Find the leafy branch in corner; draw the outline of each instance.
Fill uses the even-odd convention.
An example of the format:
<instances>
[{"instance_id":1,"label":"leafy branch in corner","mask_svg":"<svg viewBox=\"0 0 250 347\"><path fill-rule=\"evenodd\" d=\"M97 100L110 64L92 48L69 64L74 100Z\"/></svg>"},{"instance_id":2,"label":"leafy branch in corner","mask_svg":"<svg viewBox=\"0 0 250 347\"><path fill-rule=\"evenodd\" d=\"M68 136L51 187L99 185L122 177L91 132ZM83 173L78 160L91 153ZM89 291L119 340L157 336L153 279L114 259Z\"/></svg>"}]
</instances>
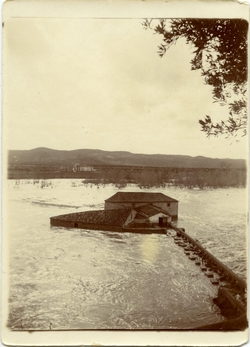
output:
<instances>
[{"instance_id":1,"label":"leafy branch in corner","mask_svg":"<svg viewBox=\"0 0 250 347\"><path fill-rule=\"evenodd\" d=\"M194 56L190 63L191 65L191 70L200 70L206 84L212 86L212 95L215 103L217 102L222 106L228 105L228 119L217 122L213 122L209 116L205 116L205 120L198 120L201 126L201 130L208 136L220 136L218 135L235 136L240 132L246 136L247 126L247 45L248 22L242 19L173 19L169 20L165 19L145 19L142 24L144 29L149 29L153 30L155 34L162 35L163 41L158 48L158 53L161 58L166 54L167 50L181 38L185 38L187 44L189 44L194 48L193 52Z\"/></svg>"}]
</instances>

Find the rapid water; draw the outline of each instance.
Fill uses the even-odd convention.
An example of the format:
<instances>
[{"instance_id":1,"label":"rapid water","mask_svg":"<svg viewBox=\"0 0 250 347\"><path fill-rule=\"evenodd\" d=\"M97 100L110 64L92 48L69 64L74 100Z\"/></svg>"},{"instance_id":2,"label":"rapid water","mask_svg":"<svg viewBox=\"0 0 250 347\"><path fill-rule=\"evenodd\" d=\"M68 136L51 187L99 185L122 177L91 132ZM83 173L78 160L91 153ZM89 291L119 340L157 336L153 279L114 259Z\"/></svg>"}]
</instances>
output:
<instances>
[{"instance_id":1,"label":"rapid water","mask_svg":"<svg viewBox=\"0 0 250 347\"><path fill-rule=\"evenodd\" d=\"M217 307L211 301L217 294L217 289L195 264L184 255L183 249L175 244L172 238L161 234L146 235L50 227L49 217L66 213L104 208L104 200L118 191L141 191L136 185L120 189L111 185L100 187L83 184L81 180L57 180L47 181L47 187L42 187L42 181L23 180L19 181L8 181L8 231L10 250L9 320L7 325L13 330L84 329L186 329L219 322L223 320ZM179 218L178 225L185 228L187 233L198 240L214 255L242 278L246 277L246 189L191 190L176 188L163 188L144 191L158 191L179 200Z\"/></svg>"}]
</instances>

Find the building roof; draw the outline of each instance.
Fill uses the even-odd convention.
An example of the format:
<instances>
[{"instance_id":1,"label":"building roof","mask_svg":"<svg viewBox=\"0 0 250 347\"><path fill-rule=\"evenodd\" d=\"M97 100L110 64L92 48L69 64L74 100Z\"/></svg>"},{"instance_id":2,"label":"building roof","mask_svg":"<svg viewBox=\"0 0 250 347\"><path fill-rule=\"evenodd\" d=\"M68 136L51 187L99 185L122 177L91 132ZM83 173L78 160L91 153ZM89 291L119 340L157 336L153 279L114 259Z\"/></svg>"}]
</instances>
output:
<instances>
[{"instance_id":1,"label":"building roof","mask_svg":"<svg viewBox=\"0 0 250 347\"><path fill-rule=\"evenodd\" d=\"M148 216L144 216L146 215L139 213L141 212L137 212L134 218L135 219L144 219L142 220L148 219Z\"/></svg>"},{"instance_id":2,"label":"building roof","mask_svg":"<svg viewBox=\"0 0 250 347\"><path fill-rule=\"evenodd\" d=\"M123 226L132 210L130 209L121 209L117 210L101 210L89 211L74 213L67 214L51 217L51 219L64 221L75 222L79 222L89 224L99 224L108 225Z\"/></svg>"},{"instance_id":3,"label":"building roof","mask_svg":"<svg viewBox=\"0 0 250 347\"><path fill-rule=\"evenodd\" d=\"M123 203L127 202L136 203L142 202L144 203L165 202L178 202L178 200L172 198L161 193L157 193L139 192L118 192L104 201L118 203L123 202Z\"/></svg>"},{"instance_id":4,"label":"building roof","mask_svg":"<svg viewBox=\"0 0 250 347\"><path fill-rule=\"evenodd\" d=\"M146 217L150 217L160 213L164 213L167 217L169 215L164 211L163 210L156 207L152 205L148 204L141 206L134 209L140 214L142 214L146 216Z\"/></svg>"}]
</instances>

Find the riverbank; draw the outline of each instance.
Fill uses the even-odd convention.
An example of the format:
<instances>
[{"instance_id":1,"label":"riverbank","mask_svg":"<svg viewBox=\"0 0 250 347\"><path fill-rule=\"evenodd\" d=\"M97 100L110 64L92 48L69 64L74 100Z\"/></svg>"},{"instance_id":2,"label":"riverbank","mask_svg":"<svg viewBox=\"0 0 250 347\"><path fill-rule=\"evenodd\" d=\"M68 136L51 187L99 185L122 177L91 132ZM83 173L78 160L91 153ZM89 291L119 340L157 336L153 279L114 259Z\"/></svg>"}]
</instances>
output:
<instances>
[{"instance_id":1,"label":"riverbank","mask_svg":"<svg viewBox=\"0 0 250 347\"><path fill-rule=\"evenodd\" d=\"M240 169L224 168L220 169L216 168L171 168L123 167L114 167L97 167L90 171L83 171L75 172L71 170L54 170L44 171L40 169L35 171L29 168L17 169L9 168L8 173L8 178L18 181L26 179L33 180L68 179L82 179L86 183L100 185L115 184L117 187L122 188L130 184L137 184L139 188L144 189L155 187L163 187L173 186L187 188L197 188L201 189L210 188L235 187L245 187L247 176L246 169Z\"/></svg>"}]
</instances>

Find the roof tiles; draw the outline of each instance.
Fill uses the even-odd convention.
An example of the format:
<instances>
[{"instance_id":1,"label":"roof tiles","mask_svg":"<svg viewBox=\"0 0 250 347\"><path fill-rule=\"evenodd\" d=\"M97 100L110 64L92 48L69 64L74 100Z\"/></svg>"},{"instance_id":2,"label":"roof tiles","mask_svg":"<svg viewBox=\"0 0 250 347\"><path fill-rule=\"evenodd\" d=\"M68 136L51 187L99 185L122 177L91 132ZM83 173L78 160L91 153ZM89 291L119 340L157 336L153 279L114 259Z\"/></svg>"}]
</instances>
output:
<instances>
[{"instance_id":1,"label":"roof tiles","mask_svg":"<svg viewBox=\"0 0 250 347\"><path fill-rule=\"evenodd\" d=\"M130 209L121 209L117 210L105 210L87 211L83 212L73 213L62 215L51 217L51 219L61 220L62 221L79 222L87 224L94 224L113 225L122 226L126 221L131 211Z\"/></svg>"},{"instance_id":2,"label":"roof tiles","mask_svg":"<svg viewBox=\"0 0 250 347\"><path fill-rule=\"evenodd\" d=\"M150 203L159 202L178 202L178 200L172 198L161 193L157 193L139 192L118 192L104 201L111 202L129 202L133 203L140 202Z\"/></svg>"},{"instance_id":3,"label":"roof tiles","mask_svg":"<svg viewBox=\"0 0 250 347\"><path fill-rule=\"evenodd\" d=\"M140 213L141 213L141 212L149 217L153 216L160 213L163 213L167 215L167 212L163 211L163 210L149 204L145 205L135 208L136 211Z\"/></svg>"}]
</instances>

